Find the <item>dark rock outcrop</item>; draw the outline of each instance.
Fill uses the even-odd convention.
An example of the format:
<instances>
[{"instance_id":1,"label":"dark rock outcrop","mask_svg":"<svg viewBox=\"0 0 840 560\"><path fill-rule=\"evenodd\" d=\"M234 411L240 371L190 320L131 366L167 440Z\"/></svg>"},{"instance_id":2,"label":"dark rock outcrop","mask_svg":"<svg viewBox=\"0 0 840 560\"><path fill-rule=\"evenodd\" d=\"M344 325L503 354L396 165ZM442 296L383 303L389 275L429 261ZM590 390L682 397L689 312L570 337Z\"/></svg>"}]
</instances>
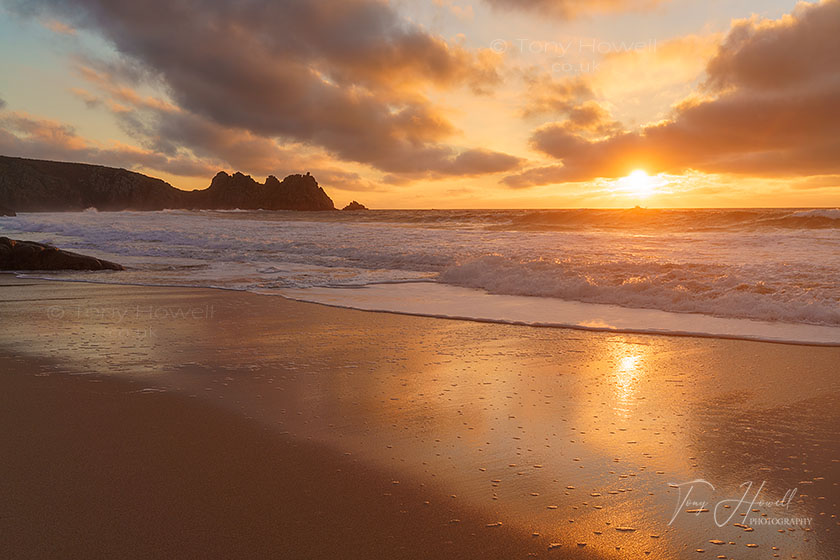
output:
<instances>
[{"instance_id":1,"label":"dark rock outcrop","mask_svg":"<svg viewBox=\"0 0 840 560\"><path fill-rule=\"evenodd\" d=\"M335 209L333 202L310 174L302 175L289 175L282 182L272 175L267 178L264 184L259 183L249 176L238 172L231 175L220 171L214 178L208 188L188 193L188 202L187 207L205 209L226 209L309 210L318 211Z\"/></svg>"},{"instance_id":2,"label":"dark rock outcrop","mask_svg":"<svg viewBox=\"0 0 840 560\"><path fill-rule=\"evenodd\" d=\"M0 237L0 270L124 270L121 265L108 261L59 249L49 245L29 241L13 240L6 237Z\"/></svg>"},{"instance_id":3,"label":"dark rock outcrop","mask_svg":"<svg viewBox=\"0 0 840 560\"><path fill-rule=\"evenodd\" d=\"M334 203L311 175L289 175L282 181L270 175L263 185L241 172L230 175L224 172L218 173L207 190L183 191L161 180L127 170L87 164L57 162L0 156L0 204L25 212L52 211L77 211L92 207L102 211L182 209L237 209L294 210L335 210Z\"/></svg>"},{"instance_id":4,"label":"dark rock outcrop","mask_svg":"<svg viewBox=\"0 0 840 560\"><path fill-rule=\"evenodd\" d=\"M364 205L354 200L346 206L341 210L348 211L356 211L369 210Z\"/></svg>"},{"instance_id":5,"label":"dark rock outcrop","mask_svg":"<svg viewBox=\"0 0 840 560\"><path fill-rule=\"evenodd\" d=\"M0 216L14 217L16 215L15 211L11 209L4 206L0 205Z\"/></svg>"}]
</instances>

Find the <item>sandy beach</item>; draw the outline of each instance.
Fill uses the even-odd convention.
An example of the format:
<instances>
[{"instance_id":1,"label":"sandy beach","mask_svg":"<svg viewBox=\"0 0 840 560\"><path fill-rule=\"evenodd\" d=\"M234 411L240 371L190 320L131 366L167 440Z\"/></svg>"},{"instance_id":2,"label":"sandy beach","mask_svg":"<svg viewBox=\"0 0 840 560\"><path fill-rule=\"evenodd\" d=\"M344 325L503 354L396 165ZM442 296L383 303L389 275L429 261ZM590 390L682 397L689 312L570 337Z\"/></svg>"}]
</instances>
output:
<instances>
[{"instance_id":1,"label":"sandy beach","mask_svg":"<svg viewBox=\"0 0 840 560\"><path fill-rule=\"evenodd\" d=\"M0 556L7 558L177 557L380 558L773 558L832 559L840 556L838 520L840 349L745 341L605 333L439 319L347 310L290 301L281 297L212 289L141 287L31 280L0 274L0 481Z\"/></svg>"},{"instance_id":2,"label":"sandy beach","mask_svg":"<svg viewBox=\"0 0 840 560\"><path fill-rule=\"evenodd\" d=\"M840 0L697 2L654 0L312 1L0 0L0 126L0 560L178 559L383 560L840 560L840 15Z\"/></svg>"}]
</instances>

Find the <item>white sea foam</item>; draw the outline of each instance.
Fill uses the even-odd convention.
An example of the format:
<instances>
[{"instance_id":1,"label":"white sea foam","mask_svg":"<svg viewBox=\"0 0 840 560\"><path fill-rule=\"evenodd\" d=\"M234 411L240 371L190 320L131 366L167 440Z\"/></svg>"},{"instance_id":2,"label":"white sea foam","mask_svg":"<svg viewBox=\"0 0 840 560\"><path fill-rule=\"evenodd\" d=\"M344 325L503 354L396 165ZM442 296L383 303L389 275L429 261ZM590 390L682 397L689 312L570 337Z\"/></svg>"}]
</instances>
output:
<instances>
[{"instance_id":1,"label":"white sea foam","mask_svg":"<svg viewBox=\"0 0 840 560\"><path fill-rule=\"evenodd\" d=\"M822 218L826 218L836 220L840 220L840 209L815 209L811 210L807 210L794 212L791 216L799 218L809 218L813 217Z\"/></svg>"},{"instance_id":2,"label":"white sea foam","mask_svg":"<svg viewBox=\"0 0 840 560\"><path fill-rule=\"evenodd\" d=\"M774 270L754 265L728 265L697 263L653 262L627 260L591 263L574 260L549 261L545 260L526 261L498 256L483 256L443 270L438 278L442 282L461 286L484 289L493 294L539 296L591 303L605 303L630 307L692 313L704 313L715 316L821 324L840 325L840 307L835 289L817 290L802 287L798 272L782 268ZM822 271L824 282L832 282L828 271Z\"/></svg>"},{"instance_id":3,"label":"white sea foam","mask_svg":"<svg viewBox=\"0 0 840 560\"><path fill-rule=\"evenodd\" d=\"M358 289L336 288L315 288L299 290L282 290L282 295L297 300L355 309L401 313L416 315L537 326L549 326L596 331L712 337L817 345L840 346L840 327L760 321L746 319L724 318L647 309L631 309L613 305L583 303L563 300L505 295L490 295L473 290L434 283L415 283L410 285L375 285Z\"/></svg>"},{"instance_id":4,"label":"white sea foam","mask_svg":"<svg viewBox=\"0 0 840 560\"><path fill-rule=\"evenodd\" d=\"M834 326L840 326L840 209L790 210L603 211L599 210L541 211L397 211L358 213L309 213L246 211L99 212L31 214L0 218L0 234L52 243L119 262L131 269L106 275L73 273L75 279L147 284L214 286L257 291L431 281L498 294L568 301L727 318Z\"/></svg>"}]
</instances>

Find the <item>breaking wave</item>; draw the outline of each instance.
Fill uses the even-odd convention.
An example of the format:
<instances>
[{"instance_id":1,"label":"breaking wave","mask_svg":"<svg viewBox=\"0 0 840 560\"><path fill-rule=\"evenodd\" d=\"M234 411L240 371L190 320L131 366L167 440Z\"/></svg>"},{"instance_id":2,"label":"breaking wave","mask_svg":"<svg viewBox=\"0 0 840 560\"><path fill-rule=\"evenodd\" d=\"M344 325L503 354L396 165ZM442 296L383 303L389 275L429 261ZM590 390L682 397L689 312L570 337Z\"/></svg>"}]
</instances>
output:
<instances>
[{"instance_id":1,"label":"breaking wave","mask_svg":"<svg viewBox=\"0 0 840 560\"><path fill-rule=\"evenodd\" d=\"M42 213L0 218L0 234L52 243L126 264L130 270L108 275L108 282L208 286L259 291L294 288L357 286L382 283L432 281L507 295L519 295L734 318L840 326L840 210L836 209L631 210L501 210L329 212L202 211Z\"/></svg>"},{"instance_id":2,"label":"breaking wave","mask_svg":"<svg viewBox=\"0 0 840 560\"><path fill-rule=\"evenodd\" d=\"M441 282L467 287L482 289L494 294L546 297L590 303L614 304L627 307L653 309L673 312L702 313L712 316L840 326L840 306L835 289L815 293L813 284L791 277L760 275L754 270L711 264L699 264L616 262L592 264L545 260L523 261L495 255L480 257L446 269L438 276Z\"/></svg>"}]
</instances>

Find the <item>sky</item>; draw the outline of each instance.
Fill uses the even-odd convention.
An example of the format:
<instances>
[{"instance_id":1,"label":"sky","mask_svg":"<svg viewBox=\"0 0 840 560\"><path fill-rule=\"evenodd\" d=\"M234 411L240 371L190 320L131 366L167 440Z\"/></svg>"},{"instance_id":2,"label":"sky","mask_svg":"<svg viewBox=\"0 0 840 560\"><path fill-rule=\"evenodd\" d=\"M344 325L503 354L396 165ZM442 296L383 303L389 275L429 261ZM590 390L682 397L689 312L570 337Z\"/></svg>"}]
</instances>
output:
<instances>
[{"instance_id":1,"label":"sky","mask_svg":"<svg viewBox=\"0 0 840 560\"><path fill-rule=\"evenodd\" d=\"M241 171L258 179L310 171L340 207L354 198L373 208L738 207L834 207L840 205L840 0L797 2L777 0L334 0L323 2L237 0L0 0L0 154L122 167L161 178L182 189L205 188L218 170Z\"/></svg>"}]
</instances>

